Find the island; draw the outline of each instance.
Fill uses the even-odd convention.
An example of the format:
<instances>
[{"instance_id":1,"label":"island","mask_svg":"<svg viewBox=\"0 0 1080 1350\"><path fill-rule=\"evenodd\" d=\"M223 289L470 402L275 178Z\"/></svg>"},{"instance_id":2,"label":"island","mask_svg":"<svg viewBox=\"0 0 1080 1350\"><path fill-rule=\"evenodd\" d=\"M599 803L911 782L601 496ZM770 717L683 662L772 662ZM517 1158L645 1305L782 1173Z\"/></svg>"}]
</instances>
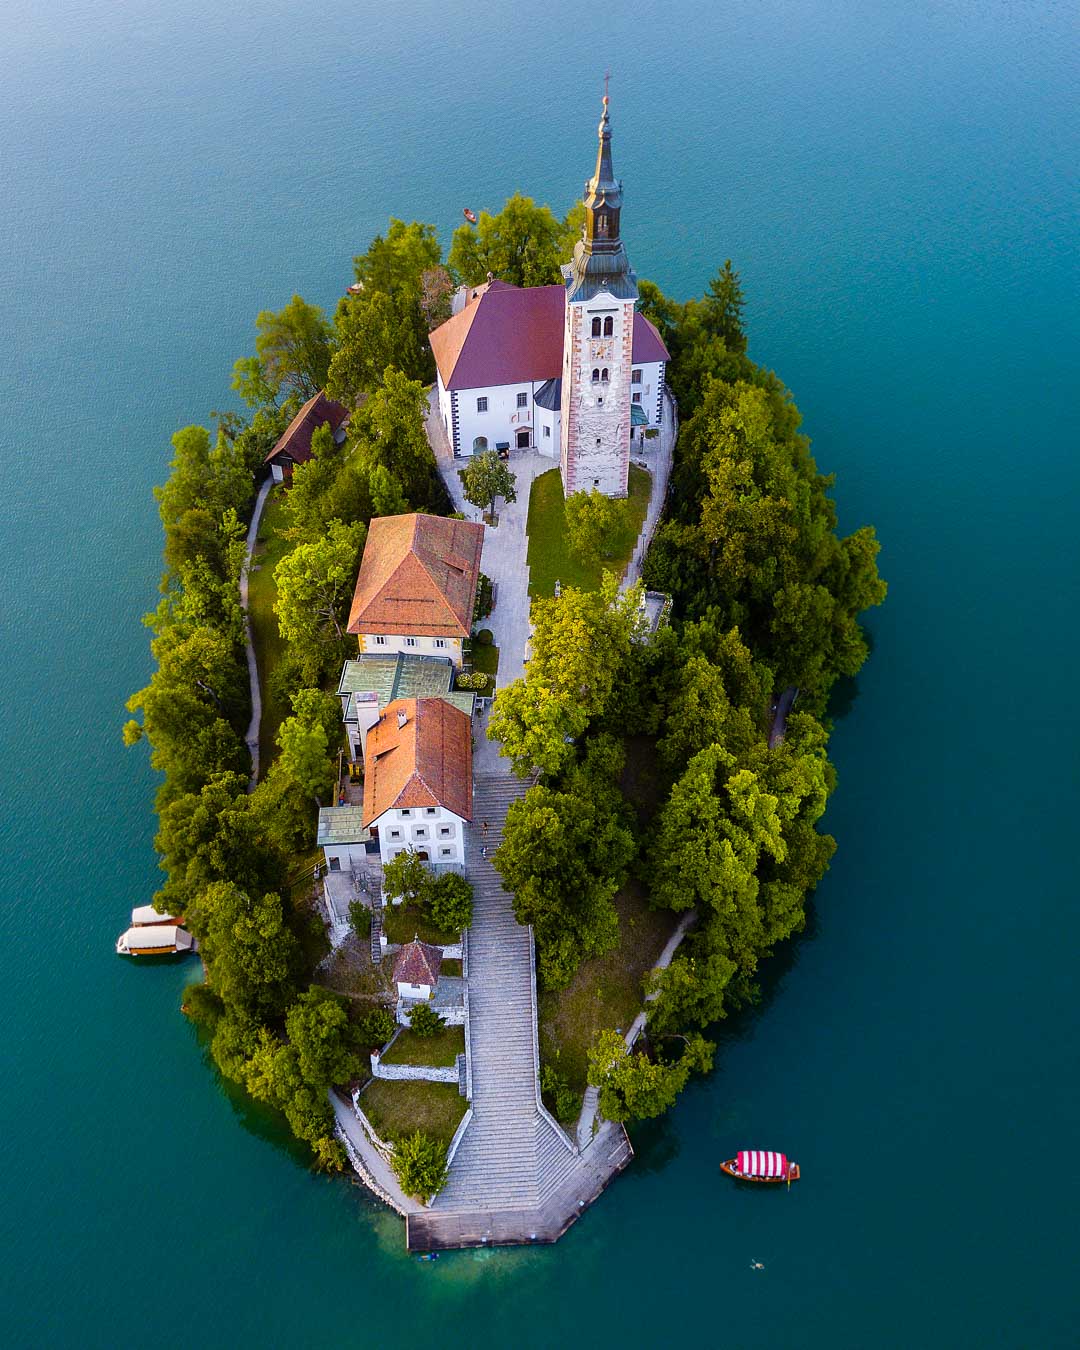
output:
<instances>
[{"instance_id":1,"label":"island","mask_svg":"<svg viewBox=\"0 0 1080 1350\"><path fill-rule=\"evenodd\" d=\"M725 261L700 299L677 303L630 268L605 95L593 176L565 219L519 195L494 214L468 210L445 259L432 225L396 220L354 262L354 277L332 318L300 297L258 316L254 354L236 362L232 385L247 409L175 433L170 478L157 492L165 538L161 602L147 618L156 671L130 702L125 741L147 741L158 773L156 846L166 878L154 905L187 919L205 968L182 1000L221 1073L282 1115L321 1168L351 1171L404 1217L412 1251L556 1240L634 1157L626 1123L661 1114L714 1059L709 1027L756 999L758 964L804 927L806 906L836 846L819 827L836 776L827 756L830 696L869 654L859 615L885 598L872 528L840 536L828 478L818 472L788 390L748 356L741 278Z\"/></svg>"}]
</instances>

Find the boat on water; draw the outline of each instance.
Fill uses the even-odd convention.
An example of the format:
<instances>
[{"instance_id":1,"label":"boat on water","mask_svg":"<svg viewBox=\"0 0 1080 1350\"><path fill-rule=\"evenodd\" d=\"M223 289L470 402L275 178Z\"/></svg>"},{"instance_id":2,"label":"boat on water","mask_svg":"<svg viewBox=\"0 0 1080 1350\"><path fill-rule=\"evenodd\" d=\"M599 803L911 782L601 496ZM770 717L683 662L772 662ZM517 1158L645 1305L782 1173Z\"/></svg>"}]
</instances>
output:
<instances>
[{"instance_id":1,"label":"boat on water","mask_svg":"<svg viewBox=\"0 0 1080 1350\"><path fill-rule=\"evenodd\" d=\"M737 1152L736 1158L721 1162L721 1170L738 1180L760 1183L789 1183L800 1178L799 1165L789 1160L785 1154L771 1151L747 1150Z\"/></svg>"},{"instance_id":2,"label":"boat on water","mask_svg":"<svg viewBox=\"0 0 1080 1350\"><path fill-rule=\"evenodd\" d=\"M466 220L473 224L477 224L477 215L469 208L463 208L463 214Z\"/></svg>"},{"instance_id":3,"label":"boat on water","mask_svg":"<svg viewBox=\"0 0 1080 1350\"><path fill-rule=\"evenodd\" d=\"M168 914L163 914L155 909L152 905L143 905L133 908L130 921L131 927L170 925L177 926L183 922L183 918Z\"/></svg>"},{"instance_id":4,"label":"boat on water","mask_svg":"<svg viewBox=\"0 0 1080 1350\"><path fill-rule=\"evenodd\" d=\"M194 940L189 932L173 924L156 924L131 927L118 937L116 945L117 954L136 956L164 956L190 952L194 947Z\"/></svg>"}]
</instances>

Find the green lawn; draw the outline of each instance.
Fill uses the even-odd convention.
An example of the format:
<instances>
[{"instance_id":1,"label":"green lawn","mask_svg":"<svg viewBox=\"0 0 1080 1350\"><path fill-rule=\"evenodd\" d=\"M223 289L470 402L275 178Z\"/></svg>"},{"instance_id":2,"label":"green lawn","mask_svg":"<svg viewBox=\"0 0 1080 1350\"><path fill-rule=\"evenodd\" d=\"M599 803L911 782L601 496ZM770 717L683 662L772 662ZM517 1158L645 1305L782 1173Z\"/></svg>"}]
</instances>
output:
<instances>
[{"instance_id":1,"label":"green lawn","mask_svg":"<svg viewBox=\"0 0 1080 1350\"><path fill-rule=\"evenodd\" d=\"M275 756L277 732L290 711L288 704L274 698L268 689L268 677L283 654L285 645L281 638L273 608L276 593L273 572L278 561L289 551L290 543L275 532L283 520L283 489L279 487L273 490L267 500L260 522L249 580L249 609L262 698L262 715L260 727L260 770L263 775Z\"/></svg>"},{"instance_id":2,"label":"green lawn","mask_svg":"<svg viewBox=\"0 0 1080 1350\"><path fill-rule=\"evenodd\" d=\"M619 915L620 943L613 953L584 962L567 988L559 992L540 994L538 1009L541 1058L565 1074L574 1090L582 1093L586 1087L587 1051L598 1029L627 1030L643 1003L642 975L655 964L680 917L672 912L650 910L638 882L631 881L614 900Z\"/></svg>"},{"instance_id":3,"label":"green lawn","mask_svg":"<svg viewBox=\"0 0 1080 1350\"><path fill-rule=\"evenodd\" d=\"M471 660L474 671L486 674L493 679L497 676L499 661L499 648L493 644L486 644L480 643L473 639L471 645Z\"/></svg>"},{"instance_id":4,"label":"green lawn","mask_svg":"<svg viewBox=\"0 0 1080 1350\"><path fill-rule=\"evenodd\" d=\"M390 1143L419 1130L449 1145L459 1123L467 1108L467 1103L453 1084L375 1079L363 1090L358 1103L380 1136Z\"/></svg>"},{"instance_id":5,"label":"green lawn","mask_svg":"<svg viewBox=\"0 0 1080 1350\"><path fill-rule=\"evenodd\" d=\"M443 975L459 978L463 977L463 964L461 960L453 958L444 958L441 965L440 972Z\"/></svg>"},{"instance_id":6,"label":"green lawn","mask_svg":"<svg viewBox=\"0 0 1080 1350\"><path fill-rule=\"evenodd\" d=\"M447 932L437 927L428 915L418 908L406 905L394 905L386 903L383 912L383 929L388 941L392 943L403 944L418 936L421 941L440 946L456 944L462 939L460 933Z\"/></svg>"},{"instance_id":7,"label":"green lawn","mask_svg":"<svg viewBox=\"0 0 1080 1350\"><path fill-rule=\"evenodd\" d=\"M431 1037L421 1037L411 1030L405 1030L398 1037L391 1048L383 1057L383 1061L388 1064L420 1065L438 1067L449 1067L455 1064L457 1055L465 1051L464 1028L460 1026L447 1026Z\"/></svg>"},{"instance_id":8,"label":"green lawn","mask_svg":"<svg viewBox=\"0 0 1080 1350\"><path fill-rule=\"evenodd\" d=\"M631 557L647 511L651 490L651 474L633 464L629 471L629 499L633 508L627 529L621 537L612 541L611 558L596 566L584 564L570 554L567 541L563 490L560 470L555 468L537 477L532 484L527 523L530 578L530 596L553 596L555 581L586 590L599 589L604 570L614 571L621 578Z\"/></svg>"}]
</instances>

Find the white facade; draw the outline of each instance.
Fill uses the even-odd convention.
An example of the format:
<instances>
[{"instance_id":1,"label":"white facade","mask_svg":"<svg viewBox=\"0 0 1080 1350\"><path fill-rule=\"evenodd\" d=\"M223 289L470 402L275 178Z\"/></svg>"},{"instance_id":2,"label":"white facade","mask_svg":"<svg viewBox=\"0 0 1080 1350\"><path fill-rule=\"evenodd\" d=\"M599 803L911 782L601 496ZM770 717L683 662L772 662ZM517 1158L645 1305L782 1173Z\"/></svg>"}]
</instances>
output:
<instances>
[{"instance_id":1,"label":"white facade","mask_svg":"<svg viewBox=\"0 0 1080 1350\"><path fill-rule=\"evenodd\" d=\"M465 821L446 807L390 808L372 822L372 830L377 829L381 860L385 864L402 852L411 849L432 865L463 865L464 858Z\"/></svg>"},{"instance_id":2,"label":"white facade","mask_svg":"<svg viewBox=\"0 0 1080 1350\"><path fill-rule=\"evenodd\" d=\"M376 655L391 655L396 654L436 656L449 659L459 668L462 662L462 637L443 637L373 634L359 633L357 637L360 652Z\"/></svg>"},{"instance_id":3,"label":"white facade","mask_svg":"<svg viewBox=\"0 0 1080 1350\"><path fill-rule=\"evenodd\" d=\"M635 298L620 300L603 290L586 300L567 302L563 363L561 463L565 494L595 490L610 496L626 496L630 445L633 326Z\"/></svg>"},{"instance_id":4,"label":"white facade","mask_svg":"<svg viewBox=\"0 0 1080 1350\"><path fill-rule=\"evenodd\" d=\"M425 984L413 984L402 981L396 981L399 998L414 1000L430 1000L433 990L433 986Z\"/></svg>"},{"instance_id":5,"label":"white facade","mask_svg":"<svg viewBox=\"0 0 1080 1350\"><path fill-rule=\"evenodd\" d=\"M328 871L338 871L349 872L361 870L366 864L366 851L364 843L360 842L327 844L323 846L324 858Z\"/></svg>"},{"instance_id":6,"label":"white facade","mask_svg":"<svg viewBox=\"0 0 1080 1350\"><path fill-rule=\"evenodd\" d=\"M546 381L524 381L515 384L449 391L445 390L440 376L438 380L439 407L447 437L455 455L467 457L505 444L511 451L535 449L554 458L557 453L558 435L558 414L535 407L535 394Z\"/></svg>"}]
</instances>

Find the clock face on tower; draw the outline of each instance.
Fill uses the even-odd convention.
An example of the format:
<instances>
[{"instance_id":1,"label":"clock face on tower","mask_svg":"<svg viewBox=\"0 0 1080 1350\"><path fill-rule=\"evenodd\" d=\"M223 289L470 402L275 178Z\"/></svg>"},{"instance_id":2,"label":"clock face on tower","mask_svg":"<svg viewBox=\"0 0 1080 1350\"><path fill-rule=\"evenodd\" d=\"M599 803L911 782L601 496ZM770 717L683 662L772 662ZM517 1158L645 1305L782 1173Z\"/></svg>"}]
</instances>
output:
<instances>
[{"instance_id":1,"label":"clock face on tower","mask_svg":"<svg viewBox=\"0 0 1080 1350\"><path fill-rule=\"evenodd\" d=\"M614 349L614 344L611 340L599 341L594 340L591 344L591 354L593 359L611 359Z\"/></svg>"}]
</instances>

